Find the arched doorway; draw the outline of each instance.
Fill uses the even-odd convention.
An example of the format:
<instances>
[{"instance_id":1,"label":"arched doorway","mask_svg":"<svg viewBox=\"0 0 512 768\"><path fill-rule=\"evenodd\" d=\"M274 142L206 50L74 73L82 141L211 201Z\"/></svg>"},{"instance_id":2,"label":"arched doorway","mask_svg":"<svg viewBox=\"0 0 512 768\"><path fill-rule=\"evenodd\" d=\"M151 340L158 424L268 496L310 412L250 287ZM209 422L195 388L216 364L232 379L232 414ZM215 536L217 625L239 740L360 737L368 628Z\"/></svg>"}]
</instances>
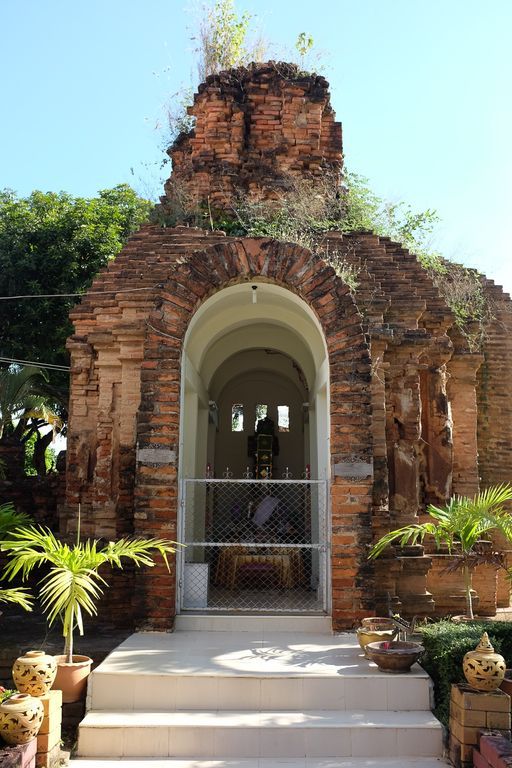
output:
<instances>
[{"instance_id":1,"label":"arched doorway","mask_svg":"<svg viewBox=\"0 0 512 768\"><path fill-rule=\"evenodd\" d=\"M265 611L325 611L329 610L326 553L326 508L329 467L328 364L326 344L320 324L311 308L292 292L276 284L259 280L225 287L201 305L191 321L183 344L180 461L181 518L179 538L188 545L181 558L182 588L178 596L178 610L195 609Z\"/></svg>"}]
</instances>

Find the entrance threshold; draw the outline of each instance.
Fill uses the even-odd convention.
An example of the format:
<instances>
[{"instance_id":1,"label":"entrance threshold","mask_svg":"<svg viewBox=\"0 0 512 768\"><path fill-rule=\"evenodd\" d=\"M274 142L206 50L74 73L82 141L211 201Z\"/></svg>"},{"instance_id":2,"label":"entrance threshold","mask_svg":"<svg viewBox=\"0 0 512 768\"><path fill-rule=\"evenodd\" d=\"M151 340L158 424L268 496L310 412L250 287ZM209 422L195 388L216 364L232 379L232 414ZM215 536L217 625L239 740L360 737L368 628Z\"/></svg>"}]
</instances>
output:
<instances>
[{"instance_id":1,"label":"entrance threshold","mask_svg":"<svg viewBox=\"0 0 512 768\"><path fill-rule=\"evenodd\" d=\"M189 615L181 614L176 616L174 627L176 631L191 631L248 632L258 631L273 632L291 632L325 634L332 634L332 621L330 616L301 615L293 616L276 615L272 616L254 615L250 616L230 615Z\"/></svg>"}]
</instances>

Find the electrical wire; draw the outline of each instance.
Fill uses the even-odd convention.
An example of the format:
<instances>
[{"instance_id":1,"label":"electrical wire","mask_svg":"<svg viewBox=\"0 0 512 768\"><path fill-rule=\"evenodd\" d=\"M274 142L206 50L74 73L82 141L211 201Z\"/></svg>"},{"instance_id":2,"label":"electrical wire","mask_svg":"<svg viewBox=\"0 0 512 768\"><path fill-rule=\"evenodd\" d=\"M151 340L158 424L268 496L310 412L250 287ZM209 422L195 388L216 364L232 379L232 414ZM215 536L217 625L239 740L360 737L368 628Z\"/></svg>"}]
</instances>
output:
<instances>
[{"instance_id":1,"label":"electrical wire","mask_svg":"<svg viewBox=\"0 0 512 768\"><path fill-rule=\"evenodd\" d=\"M30 361L14 359L0 356L0 362L5 362L13 364L25 365L29 365L51 370L64 371L70 371L70 366L62 366L54 364L45 364L38 361Z\"/></svg>"},{"instance_id":2,"label":"electrical wire","mask_svg":"<svg viewBox=\"0 0 512 768\"><path fill-rule=\"evenodd\" d=\"M45 294L29 295L0 296L0 301L24 299L45 298L71 297L90 296L109 294L115 294L130 293L140 291L149 291L161 287L161 283L156 285L145 287L118 290L114 288L107 291L87 291L80 293Z\"/></svg>"}]
</instances>

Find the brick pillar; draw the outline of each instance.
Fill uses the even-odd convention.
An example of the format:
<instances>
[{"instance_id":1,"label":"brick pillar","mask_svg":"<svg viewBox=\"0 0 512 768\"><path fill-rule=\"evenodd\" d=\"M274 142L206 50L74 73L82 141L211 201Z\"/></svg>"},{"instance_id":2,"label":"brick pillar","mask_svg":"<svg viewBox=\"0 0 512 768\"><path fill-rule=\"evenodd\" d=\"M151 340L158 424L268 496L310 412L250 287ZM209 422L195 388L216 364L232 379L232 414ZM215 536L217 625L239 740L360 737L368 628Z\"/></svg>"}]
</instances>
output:
<instances>
[{"instance_id":1,"label":"brick pillar","mask_svg":"<svg viewBox=\"0 0 512 768\"><path fill-rule=\"evenodd\" d=\"M479 489L478 455L477 436L477 402L476 389L477 373L483 358L478 354L454 354L447 366L448 375L447 392L450 404L453 427L453 493L461 495L473 496Z\"/></svg>"},{"instance_id":2,"label":"brick pillar","mask_svg":"<svg viewBox=\"0 0 512 768\"><path fill-rule=\"evenodd\" d=\"M419 444L421 437L421 414L420 381L417 358L417 352L404 342L390 357L389 377L390 381L387 393L387 421L386 425L390 490L390 512L392 525L397 527L416 521L419 504Z\"/></svg>"},{"instance_id":3,"label":"brick pillar","mask_svg":"<svg viewBox=\"0 0 512 768\"><path fill-rule=\"evenodd\" d=\"M451 354L451 344L446 336L446 344L438 344L429 355L431 359L429 365L420 372L422 409L421 418L421 430L423 498L424 503L444 504L451 495L453 458L452 426L447 395L447 377L446 362Z\"/></svg>"},{"instance_id":4,"label":"brick pillar","mask_svg":"<svg viewBox=\"0 0 512 768\"><path fill-rule=\"evenodd\" d=\"M480 736L483 729L499 729L509 740L511 723L510 706L510 697L501 690L494 691L489 693L476 691L467 684L452 685L450 704L450 760L456 768L473 768L473 749L478 747Z\"/></svg>"}]
</instances>

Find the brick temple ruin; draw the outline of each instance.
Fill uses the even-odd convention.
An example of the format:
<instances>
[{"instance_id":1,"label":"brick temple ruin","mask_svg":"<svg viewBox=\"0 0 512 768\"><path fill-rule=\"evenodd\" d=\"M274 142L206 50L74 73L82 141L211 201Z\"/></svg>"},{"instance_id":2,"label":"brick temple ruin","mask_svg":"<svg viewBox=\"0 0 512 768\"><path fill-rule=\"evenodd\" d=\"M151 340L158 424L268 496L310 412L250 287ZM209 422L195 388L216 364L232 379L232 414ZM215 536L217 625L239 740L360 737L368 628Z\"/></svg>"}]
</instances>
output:
<instances>
[{"instance_id":1,"label":"brick temple ruin","mask_svg":"<svg viewBox=\"0 0 512 768\"><path fill-rule=\"evenodd\" d=\"M187 543L169 572L163 568L112 576L110 615L156 629L171 628L177 611L320 612L331 616L334 629L353 627L361 617L393 607L406 615L439 615L462 612L465 598L460 580L443 572L447 556L415 547L394 550L374 564L367 561L368 546L387 530L419 520L428 503L443 504L451 494L473 494L481 487L510 480L512 423L509 390L512 373L512 320L510 298L490 281L482 280L494 307L481 350L472 351L458 329L453 314L419 261L400 244L368 232L327 232L318 251L273 239L229 236L220 230L146 224L99 276L72 315L75 331L68 344L71 357L71 386L66 499L62 512L63 532L73 531L80 502L83 534L109 538L126 535L165 537ZM160 209L165 223L185 201L210 216L231 212L241 194L252 202L279 200L293 182L307 183L312 198L323 191L326 178L339 179L343 164L341 124L335 120L325 78L301 74L292 67L270 63L208 77L193 99L194 130L179 137L170 151L173 168ZM492 569L479 568L473 584L485 613L509 602L508 590ZM357 290L350 289L321 255L333 252L357 270ZM260 439L259 425L273 421L272 441Z\"/></svg>"}]
</instances>

